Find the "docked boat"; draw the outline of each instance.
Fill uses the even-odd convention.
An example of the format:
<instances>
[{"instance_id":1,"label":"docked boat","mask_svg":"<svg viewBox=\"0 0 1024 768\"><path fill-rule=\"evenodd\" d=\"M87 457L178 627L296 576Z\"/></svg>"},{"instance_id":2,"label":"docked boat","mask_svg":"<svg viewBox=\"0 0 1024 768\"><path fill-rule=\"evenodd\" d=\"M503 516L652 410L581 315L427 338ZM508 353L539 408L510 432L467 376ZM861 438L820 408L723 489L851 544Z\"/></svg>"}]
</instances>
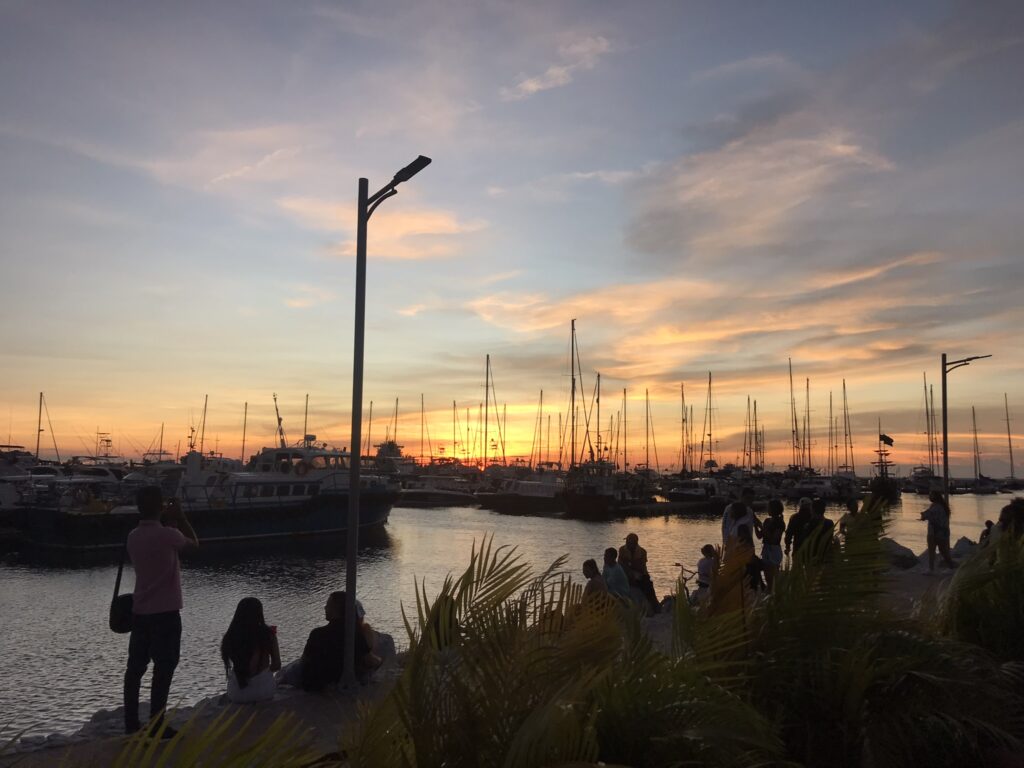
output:
<instances>
[{"instance_id":1,"label":"docked boat","mask_svg":"<svg viewBox=\"0 0 1024 768\"><path fill-rule=\"evenodd\" d=\"M55 481L46 494L37 494L29 503L21 503L18 517L31 543L44 547L83 550L118 549L139 519L133 496L144 485L161 485L167 497L178 498L203 544L308 537L338 534L346 532L349 496L349 453L307 440L297 446L262 449L242 471L235 462L191 451L178 463L163 462L153 471L113 483L101 478L71 478L65 482ZM360 484L360 528L384 525L398 495L396 486L381 476L364 475Z\"/></svg>"},{"instance_id":2,"label":"docked boat","mask_svg":"<svg viewBox=\"0 0 1024 768\"><path fill-rule=\"evenodd\" d=\"M427 508L479 506L479 501L472 492L468 481L459 477L436 475L425 475L420 477L403 481L402 488L399 493L397 504L404 507Z\"/></svg>"},{"instance_id":3,"label":"docked boat","mask_svg":"<svg viewBox=\"0 0 1024 768\"><path fill-rule=\"evenodd\" d=\"M513 479L504 481L496 491L482 495L481 505L485 508L507 514L558 514L564 512L566 508L565 494L566 488L565 481L553 473L533 475L533 479Z\"/></svg>"}]
</instances>

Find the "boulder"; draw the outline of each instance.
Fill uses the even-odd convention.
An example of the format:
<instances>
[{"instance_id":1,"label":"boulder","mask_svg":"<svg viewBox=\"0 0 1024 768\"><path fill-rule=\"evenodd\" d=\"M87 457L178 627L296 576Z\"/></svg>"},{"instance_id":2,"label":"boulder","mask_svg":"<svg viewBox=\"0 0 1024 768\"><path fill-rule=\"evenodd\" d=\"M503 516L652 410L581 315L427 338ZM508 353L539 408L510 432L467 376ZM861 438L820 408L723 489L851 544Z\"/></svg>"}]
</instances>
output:
<instances>
[{"instance_id":1,"label":"boulder","mask_svg":"<svg viewBox=\"0 0 1024 768\"><path fill-rule=\"evenodd\" d=\"M910 549L902 545L890 538L885 537L879 540L884 553L890 564L895 567L905 569L912 568L918 565L919 560Z\"/></svg>"},{"instance_id":2,"label":"boulder","mask_svg":"<svg viewBox=\"0 0 1024 768\"><path fill-rule=\"evenodd\" d=\"M951 549L952 555L956 558L965 558L974 552L979 544L966 537L960 537L956 542Z\"/></svg>"}]
</instances>

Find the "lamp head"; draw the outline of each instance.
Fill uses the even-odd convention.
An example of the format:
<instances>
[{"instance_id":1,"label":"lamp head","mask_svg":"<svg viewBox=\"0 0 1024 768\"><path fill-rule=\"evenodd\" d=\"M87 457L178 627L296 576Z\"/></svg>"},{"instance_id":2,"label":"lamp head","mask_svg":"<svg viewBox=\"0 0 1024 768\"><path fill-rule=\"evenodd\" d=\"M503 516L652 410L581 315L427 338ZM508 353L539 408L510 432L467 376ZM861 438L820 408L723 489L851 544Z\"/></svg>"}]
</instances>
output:
<instances>
[{"instance_id":1,"label":"lamp head","mask_svg":"<svg viewBox=\"0 0 1024 768\"><path fill-rule=\"evenodd\" d=\"M397 172L394 176L392 184L398 184L409 180L414 176L432 162L431 158L421 155L411 163Z\"/></svg>"}]
</instances>

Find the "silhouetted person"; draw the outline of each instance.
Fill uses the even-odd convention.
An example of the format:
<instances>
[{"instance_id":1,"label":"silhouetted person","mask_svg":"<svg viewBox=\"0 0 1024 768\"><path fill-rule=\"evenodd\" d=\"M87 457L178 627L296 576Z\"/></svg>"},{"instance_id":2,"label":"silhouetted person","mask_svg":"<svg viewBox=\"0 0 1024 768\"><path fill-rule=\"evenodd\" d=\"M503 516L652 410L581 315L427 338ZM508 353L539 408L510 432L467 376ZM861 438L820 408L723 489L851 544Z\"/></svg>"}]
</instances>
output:
<instances>
[{"instance_id":1,"label":"silhouetted person","mask_svg":"<svg viewBox=\"0 0 1024 768\"><path fill-rule=\"evenodd\" d=\"M126 545L135 573L132 625L127 666L124 677L124 716L126 734L140 730L139 701L141 681L151 659L153 663L150 705L151 728L155 731L161 726L174 672L179 660L182 627L179 613L183 606L178 552L188 546L198 546L198 540L177 499L171 499L166 510L167 525L161 524L161 515L165 512L160 487L150 486L141 489L136 496L141 520L128 536ZM164 730L164 737L169 738L176 732L169 727Z\"/></svg>"},{"instance_id":2,"label":"silhouetted person","mask_svg":"<svg viewBox=\"0 0 1024 768\"><path fill-rule=\"evenodd\" d=\"M808 551L812 556L823 557L830 553L835 531L835 523L825 516L826 508L825 499L816 498L812 501L810 522L804 527L804 542L799 546Z\"/></svg>"},{"instance_id":3,"label":"silhouetted person","mask_svg":"<svg viewBox=\"0 0 1024 768\"><path fill-rule=\"evenodd\" d=\"M812 503L810 498L802 497L799 502L799 507L797 512L790 516L785 532L785 554L798 550L802 545L806 537L806 531L812 516L811 507Z\"/></svg>"},{"instance_id":4,"label":"silhouetted person","mask_svg":"<svg viewBox=\"0 0 1024 768\"><path fill-rule=\"evenodd\" d=\"M935 552L937 548L947 568L956 568L950 552L950 529L949 524L950 510L941 491L932 491L929 497L931 505L921 513L921 519L928 521L927 534L927 546L930 572L935 570Z\"/></svg>"},{"instance_id":5,"label":"silhouetted person","mask_svg":"<svg viewBox=\"0 0 1024 768\"><path fill-rule=\"evenodd\" d=\"M840 535L845 535L849 526L853 525L859 514L858 507L858 502L855 498L851 498L846 501L847 511L839 520L839 531Z\"/></svg>"},{"instance_id":6,"label":"silhouetted person","mask_svg":"<svg viewBox=\"0 0 1024 768\"><path fill-rule=\"evenodd\" d=\"M638 535L631 532L625 539L625 543L619 550L618 556L620 564L625 571L631 585L639 589L647 600L653 613L658 613L660 608L651 578L648 571L646 550L638 545Z\"/></svg>"},{"instance_id":7,"label":"silhouetted person","mask_svg":"<svg viewBox=\"0 0 1024 768\"><path fill-rule=\"evenodd\" d=\"M773 588L775 578L781 567L783 560L782 538L786 527L783 516L784 506L780 499L771 499L768 504L769 515L762 523L761 530L757 533L763 541L761 556L763 562L765 579L769 590Z\"/></svg>"},{"instance_id":8,"label":"silhouetted person","mask_svg":"<svg viewBox=\"0 0 1024 768\"><path fill-rule=\"evenodd\" d=\"M723 513L722 524L722 542L724 547L730 537L736 535L737 530L740 525L746 525L752 530L760 530L761 523L754 514L753 507L755 495L753 489L749 487L743 487L740 500L728 505Z\"/></svg>"},{"instance_id":9,"label":"silhouetted person","mask_svg":"<svg viewBox=\"0 0 1024 768\"><path fill-rule=\"evenodd\" d=\"M227 676L227 695L233 703L247 703L272 699L276 688L273 674L281 668L280 654L275 627L268 626L265 621L261 602L256 597L246 597L239 601L230 625L221 642L221 655Z\"/></svg>"},{"instance_id":10,"label":"silhouetted person","mask_svg":"<svg viewBox=\"0 0 1024 768\"><path fill-rule=\"evenodd\" d=\"M719 564L719 557L718 552L712 544L705 544L701 549L702 558L697 562L696 579L697 588L691 601L696 604L702 604L707 601L710 594L712 585L716 576Z\"/></svg>"},{"instance_id":11,"label":"silhouetted person","mask_svg":"<svg viewBox=\"0 0 1024 768\"><path fill-rule=\"evenodd\" d=\"M587 580L583 595L584 602L597 596L602 595L606 595L610 592L600 572L594 559L589 559L584 562L582 567L583 573Z\"/></svg>"},{"instance_id":12,"label":"silhouetted person","mask_svg":"<svg viewBox=\"0 0 1024 768\"><path fill-rule=\"evenodd\" d=\"M994 523L990 520L986 520L982 531L979 536L979 545L984 545L988 543L993 529Z\"/></svg>"},{"instance_id":13,"label":"silhouetted person","mask_svg":"<svg viewBox=\"0 0 1024 768\"><path fill-rule=\"evenodd\" d=\"M745 524L738 527L736 534L739 546L738 550L745 561L745 569L746 587L756 592L765 590L765 585L762 575L764 568L763 561L756 555L751 528Z\"/></svg>"},{"instance_id":14,"label":"silhouetted person","mask_svg":"<svg viewBox=\"0 0 1024 768\"><path fill-rule=\"evenodd\" d=\"M341 679L343 672L345 633L345 591L335 591L330 594L324 609L327 625L313 629L308 637L301 659L301 684L303 689L310 691L321 691L329 685L337 684ZM355 662L356 672L365 674L380 666L381 660L372 653L372 649L357 622L355 633ZM360 612L360 606L357 602L357 620Z\"/></svg>"},{"instance_id":15,"label":"silhouetted person","mask_svg":"<svg viewBox=\"0 0 1024 768\"><path fill-rule=\"evenodd\" d=\"M602 575L609 593L615 596L630 599L630 589L628 577L621 565L617 562L618 552L614 547L610 547L605 550L604 557L604 564Z\"/></svg>"}]
</instances>

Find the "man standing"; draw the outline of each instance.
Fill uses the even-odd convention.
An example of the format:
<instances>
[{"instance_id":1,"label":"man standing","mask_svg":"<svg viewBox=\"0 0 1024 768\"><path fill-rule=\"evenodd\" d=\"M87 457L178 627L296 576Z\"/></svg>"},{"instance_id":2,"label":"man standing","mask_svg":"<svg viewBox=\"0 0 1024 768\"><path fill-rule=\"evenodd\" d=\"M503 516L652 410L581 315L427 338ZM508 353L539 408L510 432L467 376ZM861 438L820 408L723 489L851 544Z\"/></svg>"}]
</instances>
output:
<instances>
[{"instance_id":1,"label":"man standing","mask_svg":"<svg viewBox=\"0 0 1024 768\"><path fill-rule=\"evenodd\" d=\"M631 587L635 586L640 590L649 603L651 612L655 614L660 613L660 607L648 569L646 550L638 544L638 536L634 533L629 533L625 540L625 544L619 549L618 559L621 566L625 571Z\"/></svg>"},{"instance_id":2,"label":"man standing","mask_svg":"<svg viewBox=\"0 0 1024 768\"><path fill-rule=\"evenodd\" d=\"M163 500L160 488L152 486L141 489L136 497L141 519L138 526L129 534L126 545L135 573L136 580L133 595L133 613L128 662L124 678L124 711L126 732L130 734L140 729L139 700L141 681L149 663L153 662L150 709L151 727L153 731L160 728L168 698L171 681L180 656L182 594L178 553L187 546L198 546L198 540L177 499L171 499L166 509L168 525L162 525ZM167 727L162 735L169 739L176 731Z\"/></svg>"},{"instance_id":3,"label":"man standing","mask_svg":"<svg viewBox=\"0 0 1024 768\"><path fill-rule=\"evenodd\" d=\"M727 543L730 537L736 536L740 525L746 525L754 532L760 532L761 524L754 514L753 506L755 498L754 490L748 486L741 489L740 500L729 505L724 512L721 525L723 548Z\"/></svg>"}]
</instances>

